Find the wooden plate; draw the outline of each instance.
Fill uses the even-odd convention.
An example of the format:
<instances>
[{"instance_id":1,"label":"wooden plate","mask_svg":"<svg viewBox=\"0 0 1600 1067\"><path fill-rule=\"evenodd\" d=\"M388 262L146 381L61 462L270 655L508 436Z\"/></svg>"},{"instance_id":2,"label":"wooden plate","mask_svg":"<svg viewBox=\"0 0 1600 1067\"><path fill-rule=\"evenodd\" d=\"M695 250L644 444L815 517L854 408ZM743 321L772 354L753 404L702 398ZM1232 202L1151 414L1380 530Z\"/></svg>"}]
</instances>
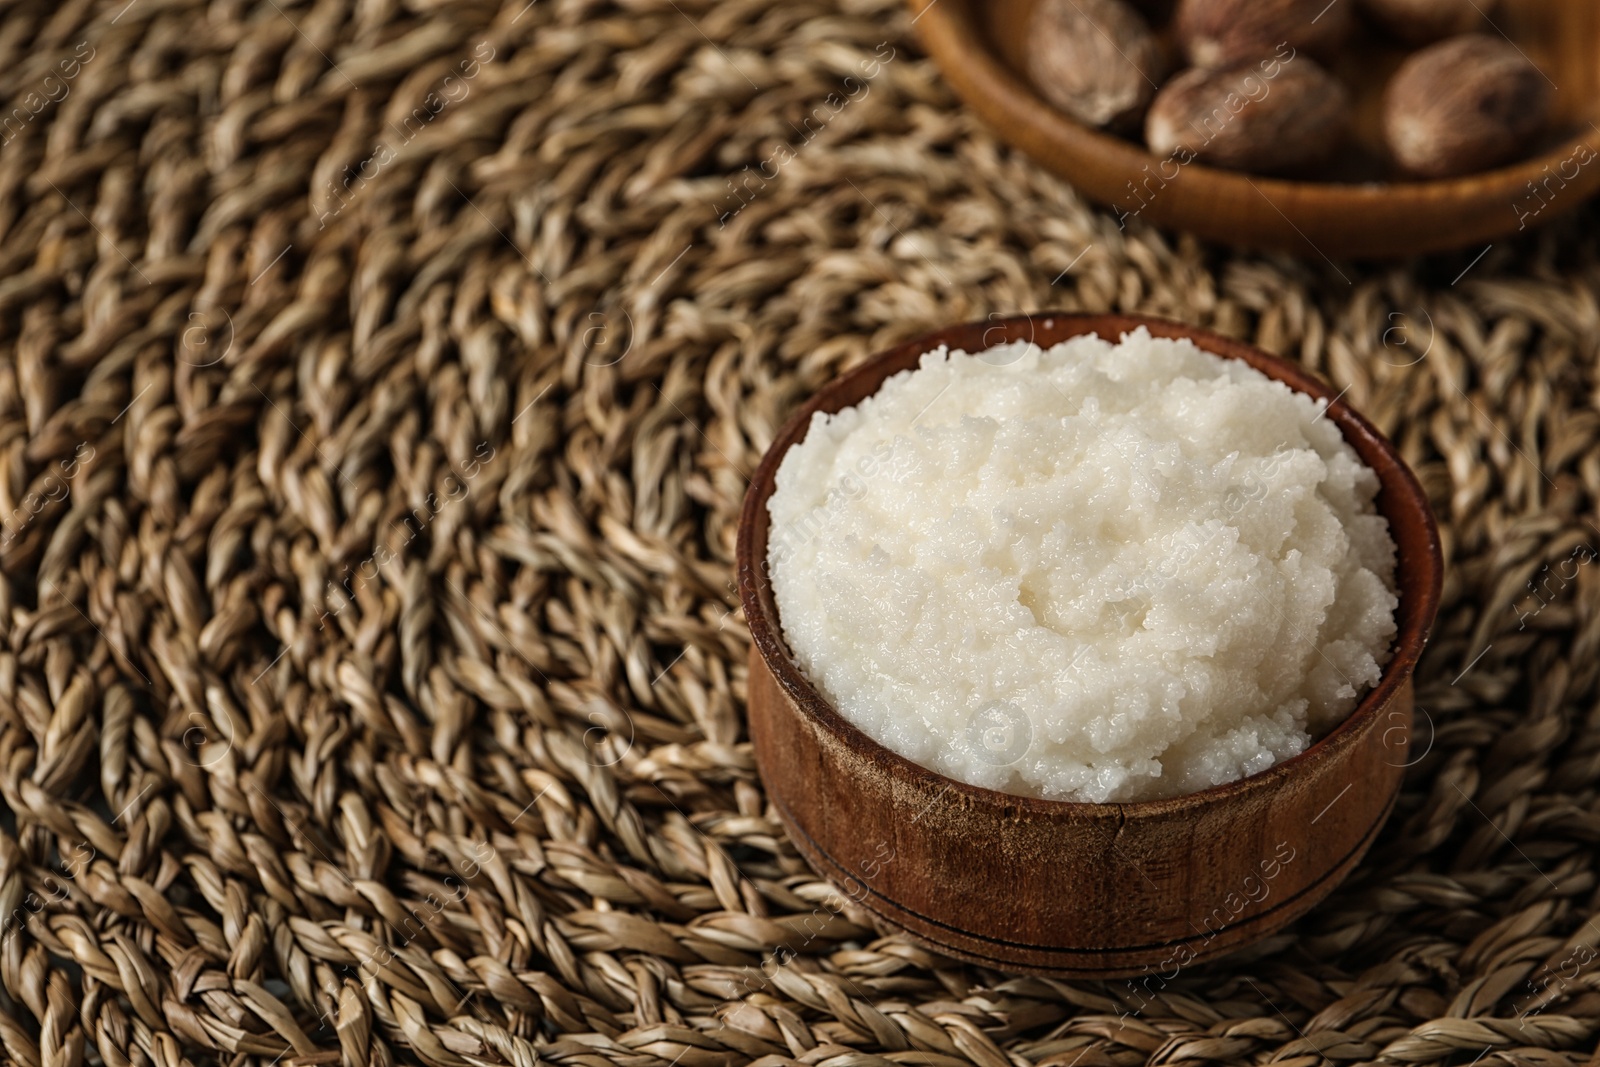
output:
<instances>
[{"instance_id":1,"label":"wooden plate","mask_svg":"<svg viewBox=\"0 0 1600 1067\"><path fill-rule=\"evenodd\" d=\"M1300 181L1258 176L1159 158L1134 141L1085 127L1052 108L1028 83L1019 61L1028 14L1037 0L909 0L921 38L952 87L1003 139L1026 152L1123 220L1134 217L1230 244L1287 250L1307 256L1387 258L1489 243L1556 218L1600 190L1600 4L1592 0L1504 0L1493 24L1542 70L1555 87L1552 131L1532 158L1494 170L1447 180L1409 181L1388 175L1378 129L1378 105L1387 78L1406 51L1371 39L1353 43L1333 69L1353 88L1357 123L1351 147L1335 170L1336 181Z\"/></svg>"},{"instance_id":2,"label":"wooden plate","mask_svg":"<svg viewBox=\"0 0 1600 1067\"><path fill-rule=\"evenodd\" d=\"M1442 589L1442 559L1435 522L1420 486L1382 434L1303 369L1238 341L1163 321L1136 317L1037 314L949 328L886 351L822 389L787 421L757 469L743 507L736 553L741 601L752 636L748 700L751 736L767 795L798 849L817 870L886 927L901 930L944 953L1003 969L1082 977L1163 975L1256 941L1295 919L1332 891L1368 850L1387 817L1411 756L1412 672L1429 635ZM968 785L927 770L885 748L842 718L804 676L785 645L767 573L768 502L782 457L805 434L814 411L835 412L873 394L889 374L915 367L921 354L943 344L973 352L1021 338L1047 346L1090 331L1111 339L1142 325L1158 336L1183 336L1221 356L1242 360L1292 388L1330 403L1327 414L1380 479L1377 509L1388 518L1397 547L1398 627L1394 653L1380 680L1345 721L1299 755L1248 778L1185 796L1124 804L1069 803L1010 795Z\"/></svg>"}]
</instances>

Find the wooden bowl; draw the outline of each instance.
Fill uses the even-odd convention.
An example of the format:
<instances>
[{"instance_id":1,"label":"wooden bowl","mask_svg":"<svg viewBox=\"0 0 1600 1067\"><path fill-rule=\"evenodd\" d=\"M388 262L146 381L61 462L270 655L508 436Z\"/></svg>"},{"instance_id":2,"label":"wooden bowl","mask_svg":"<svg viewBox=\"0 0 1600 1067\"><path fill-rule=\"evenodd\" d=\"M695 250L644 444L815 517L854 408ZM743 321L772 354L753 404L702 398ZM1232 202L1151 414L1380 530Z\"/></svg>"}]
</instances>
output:
<instances>
[{"instance_id":1,"label":"wooden bowl","mask_svg":"<svg viewBox=\"0 0 1600 1067\"><path fill-rule=\"evenodd\" d=\"M1021 61L1027 17L1037 0L909 0L922 41L955 91L1007 142L1026 152L1123 220L1132 216L1230 244L1286 250L1311 257L1395 257L1489 243L1570 212L1600 187L1600 5L1590 0L1513 0L1500 4L1493 21L1556 85L1550 134L1530 158L1493 170L1446 180L1399 180L1388 174L1379 123L1382 89L1407 50L1370 40L1353 43L1333 68L1353 90L1356 120L1352 146L1326 181L1285 180L1177 162L1152 154L1139 142L1083 126L1052 107L1028 82Z\"/></svg>"},{"instance_id":2,"label":"wooden bowl","mask_svg":"<svg viewBox=\"0 0 1600 1067\"><path fill-rule=\"evenodd\" d=\"M949 955L1009 970L1079 977L1112 977L1173 968L1239 948L1290 923L1330 892L1367 851L1389 813L1406 765L1412 710L1412 674L1435 616L1442 583L1442 558L1432 513L1418 482L1378 431L1304 370L1243 343L1164 321L1133 317L1042 314L948 328L882 353L824 388L790 418L767 452L745 498L736 552L740 595L753 640L748 697L751 736L768 795L799 850L816 869L885 924ZM1377 504L1398 546L1398 631L1394 653L1379 682L1345 721L1299 755L1251 777L1190 795L1148 802L1089 805L1013 796L953 781L891 752L842 718L806 679L785 646L766 570L770 494L781 458L805 434L814 411L837 412L875 392L888 375L916 366L920 355L941 345L973 352L1021 338L1047 346L1090 331L1112 340L1142 324L1155 336L1186 337L1217 355L1241 360L1299 391L1330 402L1329 416L1381 481Z\"/></svg>"}]
</instances>

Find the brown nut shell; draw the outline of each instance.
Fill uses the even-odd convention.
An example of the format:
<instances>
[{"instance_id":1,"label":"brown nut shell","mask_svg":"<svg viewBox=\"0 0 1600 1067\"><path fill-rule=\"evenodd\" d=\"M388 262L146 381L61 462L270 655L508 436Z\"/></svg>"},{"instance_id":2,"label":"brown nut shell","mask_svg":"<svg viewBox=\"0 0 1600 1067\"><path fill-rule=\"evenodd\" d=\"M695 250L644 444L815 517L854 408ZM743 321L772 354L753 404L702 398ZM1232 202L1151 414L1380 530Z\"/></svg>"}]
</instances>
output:
<instances>
[{"instance_id":1,"label":"brown nut shell","mask_svg":"<svg viewBox=\"0 0 1600 1067\"><path fill-rule=\"evenodd\" d=\"M1309 57L1300 56L1289 61L1267 60L1218 70L1190 69L1170 80L1153 101L1146 122L1146 141L1151 151L1183 163L1198 161L1221 167L1264 173L1294 170L1330 157L1344 139L1350 123L1350 94L1339 81Z\"/></svg>"},{"instance_id":2,"label":"brown nut shell","mask_svg":"<svg viewBox=\"0 0 1600 1067\"><path fill-rule=\"evenodd\" d=\"M1336 48L1346 37L1353 21L1352 3L1342 0L1209 0L1180 0L1174 20L1175 32L1189 61L1197 67L1220 69L1269 55L1308 51L1322 55Z\"/></svg>"},{"instance_id":3,"label":"brown nut shell","mask_svg":"<svg viewBox=\"0 0 1600 1067\"><path fill-rule=\"evenodd\" d=\"M1481 28L1494 7L1494 0L1362 0L1362 7L1368 17L1382 29L1407 43L1426 44L1448 37L1475 31Z\"/></svg>"},{"instance_id":4,"label":"brown nut shell","mask_svg":"<svg viewBox=\"0 0 1600 1067\"><path fill-rule=\"evenodd\" d=\"M1447 40L1416 53L1401 66L1386 89L1383 108L1383 132L1394 159L1408 172L1423 177L1447 177L1487 169L1518 156L1547 120L1552 94L1548 80L1512 43L1486 34L1471 34Z\"/></svg>"},{"instance_id":5,"label":"brown nut shell","mask_svg":"<svg viewBox=\"0 0 1600 1067\"><path fill-rule=\"evenodd\" d=\"M1024 57L1029 78L1050 103L1085 124L1096 127L1134 125L1156 91L1161 72L1161 58L1156 39L1143 17L1124 0L1040 0L1032 12Z\"/></svg>"}]
</instances>

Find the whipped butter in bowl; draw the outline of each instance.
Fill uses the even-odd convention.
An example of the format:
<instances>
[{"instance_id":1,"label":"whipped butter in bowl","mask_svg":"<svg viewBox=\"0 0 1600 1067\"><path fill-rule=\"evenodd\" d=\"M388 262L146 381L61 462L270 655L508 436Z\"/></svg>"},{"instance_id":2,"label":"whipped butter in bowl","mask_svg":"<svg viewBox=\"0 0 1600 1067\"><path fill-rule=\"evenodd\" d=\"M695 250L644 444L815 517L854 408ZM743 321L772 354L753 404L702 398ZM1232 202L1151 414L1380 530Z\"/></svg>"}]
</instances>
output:
<instances>
[{"instance_id":1,"label":"whipped butter in bowl","mask_svg":"<svg viewBox=\"0 0 1600 1067\"><path fill-rule=\"evenodd\" d=\"M952 328L881 354L823 389L780 432L754 478L741 523L738 572L754 645L749 696L751 734L768 795L800 852L865 912L950 954L1010 969L1104 977L1216 956L1280 928L1332 890L1376 837L1407 765L1412 673L1437 605L1442 564L1426 498L1390 444L1330 390L1298 367L1235 341L1161 321L1112 316L1037 315Z\"/></svg>"},{"instance_id":2,"label":"whipped butter in bowl","mask_svg":"<svg viewBox=\"0 0 1600 1067\"><path fill-rule=\"evenodd\" d=\"M846 719L900 756L961 781L1009 793L1095 803L1175 796L1246 777L1298 753L1348 714L1379 678L1395 633L1394 544L1374 502L1379 482L1315 401L1243 363L1138 329L1119 340L1080 335L1047 349L1023 340L975 354L935 348L858 404L831 414L819 412L777 469L767 557L785 639L805 675Z\"/></svg>"}]
</instances>

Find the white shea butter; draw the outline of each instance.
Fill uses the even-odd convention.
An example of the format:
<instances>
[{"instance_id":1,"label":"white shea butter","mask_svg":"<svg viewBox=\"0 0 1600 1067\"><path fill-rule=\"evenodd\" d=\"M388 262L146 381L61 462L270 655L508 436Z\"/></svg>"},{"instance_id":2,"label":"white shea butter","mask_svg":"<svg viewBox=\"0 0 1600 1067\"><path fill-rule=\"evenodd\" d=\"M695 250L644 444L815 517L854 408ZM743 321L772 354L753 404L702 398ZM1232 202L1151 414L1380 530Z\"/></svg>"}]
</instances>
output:
<instances>
[{"instance_id":1,"label":"white shea butter","mask_svg":"<svg viewBox=\"0 0 1600 1067\"><path fill-rule=\"evenodd\" d=\"M803 441L787 451L770 500L769 570L783 633L803 672L849 721L909 760L968 783L1017 794L1090 802L1141 800L1183 794L1249 776L1298 753L1344 718L1379 677L1395 634L1394 543L1373 502L1379 484L1316 402L1242 363L1140 330L1115 344L1087 335L1046 350L1022 341L973 355L939 349L852 409L814 418Z\"/></svg>"}]
</instances>

